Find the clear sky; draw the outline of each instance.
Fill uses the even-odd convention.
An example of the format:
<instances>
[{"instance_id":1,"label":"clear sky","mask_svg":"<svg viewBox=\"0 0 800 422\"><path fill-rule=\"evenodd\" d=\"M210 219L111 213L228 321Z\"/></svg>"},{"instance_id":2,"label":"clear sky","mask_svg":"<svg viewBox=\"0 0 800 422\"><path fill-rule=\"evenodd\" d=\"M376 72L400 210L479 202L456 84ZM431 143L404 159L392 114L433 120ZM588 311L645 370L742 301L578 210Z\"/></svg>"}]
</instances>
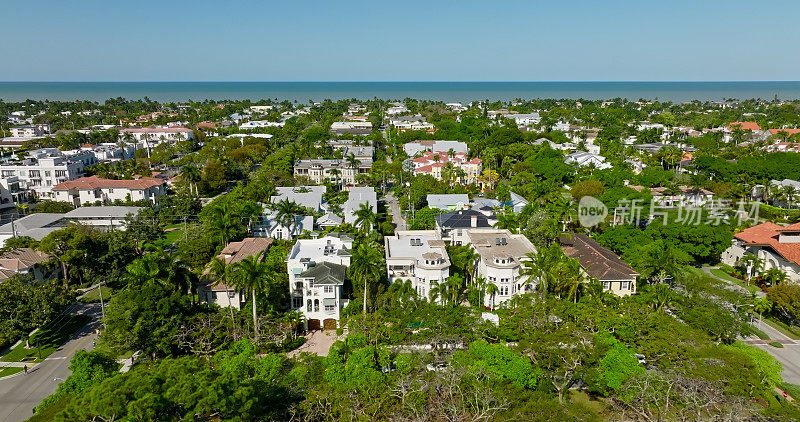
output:
<instances>
[{"instance_id":1,"label":"clear sky","mask_svg":"<svg viewBox=\"0 0 800 422\"><path fill-rule=\"evenodd\" d=\"M655 81L800 80L800 1L674 0L474 1L470 0L326 1L85 0L73 1L8 0L0 24L0 80L9 81Z\"/></svg>"}]
</instances>

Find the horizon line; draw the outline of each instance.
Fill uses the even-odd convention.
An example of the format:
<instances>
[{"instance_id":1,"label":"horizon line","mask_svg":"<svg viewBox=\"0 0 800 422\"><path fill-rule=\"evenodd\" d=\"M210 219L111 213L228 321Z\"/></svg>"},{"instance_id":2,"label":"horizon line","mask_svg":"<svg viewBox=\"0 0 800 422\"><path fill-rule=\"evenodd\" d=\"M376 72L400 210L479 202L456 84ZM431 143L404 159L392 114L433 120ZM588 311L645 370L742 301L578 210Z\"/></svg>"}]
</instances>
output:
<instances>
[{"instance_id":1,"label":"horizon line","mask_svg":"<svg viewBox=\"0 0 800 422\"><path fill-rule=\"evenodd\" d=\"M280 80L268 81L246 80L143 80L139 81L133 80L89 80L85 81L73 80L4 80L0 83L798 83L800 80L527 80L466 80L462 81L458 80L364 80L354 81L318 80Z\"/></svg>"}]
</instances>

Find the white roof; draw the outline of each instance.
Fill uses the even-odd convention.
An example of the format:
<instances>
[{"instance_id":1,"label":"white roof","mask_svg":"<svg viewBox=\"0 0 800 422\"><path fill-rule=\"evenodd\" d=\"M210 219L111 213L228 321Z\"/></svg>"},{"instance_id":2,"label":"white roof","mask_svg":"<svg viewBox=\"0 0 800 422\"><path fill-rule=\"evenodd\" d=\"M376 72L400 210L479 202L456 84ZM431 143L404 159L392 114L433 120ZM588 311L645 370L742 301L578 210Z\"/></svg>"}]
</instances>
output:
<instances>
[{"instance_id":1,"label":"white roof","mask_svg":"<svg viewBox=\"0 0 800 422\"><path fill-rule=\"evenodd\" d=\"M296 187L276 187L277 195L272 196L270 201L273 203L278 203L284 199L288 199L296 203L301 206L311 208L317 211L321 211L323 208L323 195L326 190L325 186L300 186Z\"/></svg>"},{"instance_id":2,"label":"white roof","mask_svg":"<svg viewBox=\"0 0 800 422\"><path fill-rule=\"evenodd\" d=\"M88 206L86 207L79 207L65 214L64 217L68 219L91 218L123 218L130 214L135 216L142 207L120 206Z\"/></svg>"},{"instance_id":3,"label":"white roof","mask_svg":"<svg viewBox=\"0 0 800 422\"><path fill-rule=\"evenodd\" d=\"M350 189L348 200L343 205L343 213L345 218L345 222L353 224L356 218L355 213L360 207L361 204L369 204L374 212L377 213L377 195L373 187L354 187Z\"/></svg>"},{"instance_id":4,"label":"white roof","mask_svg":"<svg viewBox=\"0 0 800 422\"><path fill-rule=\"evenodd\" d=\"M467 194L430 194L426 196L429 208L447 209L462 206L469 203L469 198Z\"/></svg>"},{"instance_id":5,"label":"white roof","mask_svg":"<svg viewBox=\"0 0 800 422\"><path fill-rule=\"evenodd\" d=\"M386 250L387 259L408 258L419 260L423 259L423 254L432 253L438 254L448 262L449 260L444 243L438 234L435 230L413 230L409 231L399 231L393 236L389 236L385 238Z\"/></svg>"}]
</instances>

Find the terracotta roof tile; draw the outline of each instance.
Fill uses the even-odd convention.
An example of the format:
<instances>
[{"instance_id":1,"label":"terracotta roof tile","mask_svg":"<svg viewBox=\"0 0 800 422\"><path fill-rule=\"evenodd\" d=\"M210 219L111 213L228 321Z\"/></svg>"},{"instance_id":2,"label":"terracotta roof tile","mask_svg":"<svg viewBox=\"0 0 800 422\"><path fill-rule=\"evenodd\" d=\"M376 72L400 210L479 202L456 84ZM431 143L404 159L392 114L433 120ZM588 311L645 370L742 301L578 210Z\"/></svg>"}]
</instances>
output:
<instances>
[{"instance_id":1,"label":"terracotta roof tile","mask_svg":"<svg viewBox=\"0 0 800 422\"><path fill-rule=\"evenodd\" d=\"M100 188L126 188L132 190L142 190L156 186L162 185L164 181L160 179L149 177L145 177L133 180L123 180L103 179L95 175L96 176L84 177L75 180L62 182L51 189L54 191L66 191L74 189L81 190L92 190Z\"/></svg>"},{"instance_id":2,"label":"terracotta roof tile","mask_svg":"<svg viewBox=\"0 0 800 422\"><path fill-rule=\"evenodd\" d=\"M789 227L796 227L800 224L796 224L786 227L770 222L766 222L759 225L748 228L733 236L748 245L770 247L785 259L800 265L800 243L783 243L779 242L779 233Z\"/></svg>"}]
</instances>

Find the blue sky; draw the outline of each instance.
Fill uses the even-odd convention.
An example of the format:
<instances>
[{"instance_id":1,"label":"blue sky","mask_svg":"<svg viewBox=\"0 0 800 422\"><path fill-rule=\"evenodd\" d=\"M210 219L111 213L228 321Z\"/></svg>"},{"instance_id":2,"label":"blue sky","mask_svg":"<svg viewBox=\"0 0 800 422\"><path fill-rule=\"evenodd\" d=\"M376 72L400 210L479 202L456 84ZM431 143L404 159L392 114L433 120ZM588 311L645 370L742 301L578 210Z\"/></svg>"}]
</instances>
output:
<instances>
[{"instance_id":1,"label":"blue sky","mask_svg":"<svg viewBox=\"0 0 800 422\"><path fill-rule=\"evenodd\" d=\"M0 30L0 80L13 81L592 81L799 80L800 40L797 21L800 11L799 1L682 0L490 1L453 0L365 1L186 1L178 0L144 1L84 0L72 2L28 0L5 7Z\"/></svg>"}]
</instances>

